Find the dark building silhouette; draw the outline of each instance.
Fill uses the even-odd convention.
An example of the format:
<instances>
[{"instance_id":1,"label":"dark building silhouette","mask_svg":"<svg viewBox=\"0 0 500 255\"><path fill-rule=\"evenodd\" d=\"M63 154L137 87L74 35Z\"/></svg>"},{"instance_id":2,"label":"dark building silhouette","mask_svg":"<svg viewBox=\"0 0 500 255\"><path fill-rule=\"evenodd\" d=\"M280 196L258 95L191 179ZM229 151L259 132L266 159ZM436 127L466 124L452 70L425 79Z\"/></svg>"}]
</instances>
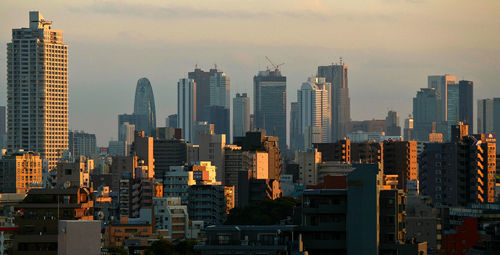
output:
<instances>
[{"instance_id":1,"label":"dark building silhouette","mask_svg":"<svg viewBox=\"0 0 500 255\"><path fill-rule=\"evenodd\" d=\"M465 80L460 80L458 84L459 88L459 117L458 121L462 122L467 125L468 125L471 132L474 132L473 125L474 120L473 117L473 82Z\"/></svg>"},{"instance_id":2,"label":"dark building silhouette","mask_svg":"<svg viewBox=\"0 0 500 255\"><path fill-rule=\"evenodd\" d=\"M229 137L230 133L230 111L229 109L222 106L218 106L214 105L212 106L208 106L204 109L205 111L204 117L205 116L206 117L206 121L209 123L214 124L214 132L217 134L226 134L226 137Z\"/></svg>"},{"instance_id":3,"label":"dark building silhouette","mask_svg":"<svg viewBox=\"0 0 500 255\"><path fill-rule=\"evenodd\" d=\"M281 151L286 151L287 146L286 133L287 135L286 118L286 77L282 76L280 70L276 69L275 71L261 71L253 78L254 84L254 128L265 130L267 135L279 137L279 146Z\"/></svg>"},{"instance_id":4,"label":"dark building silhouette","mask_svg":"<svg viewBox=\"0 0 500 255\"><path fill-rule=\"evenodd\" d=\"M350 140L344 139L338 141L334 143L316 143L312 146L317 149L321 154L321 160L324 162L329 161L333 161L349 163L351 162L351 145Z\"/></svg>"},{"instance_id":5,"label":"dark building silhouette","mask_svg":"<svg viewBox=\"0 0 500 255\"><path fill-rule=\"evenodd\" d=\"M197 67L196 67L194 71L188 73L188 78L194 80L196 84L196 112L195 121L208 121L208 116L204 115L205 111L203 110L210 105L210 77L219 71L216 69L211 69L207 72L204 71Z\"/></svg>"},{"instance_id":6,"label":"dark building silhouette","mask_svg":"<svg viewBox=\"0 0 500 255\"><path fill-rule=\"evenodd\" d=\"M384 174L394 175L398 175L398 189L401 189L407 192L407 181L412 180L416 180L418 176L417 153L417 141L393 141L389 140L383 142L383 166Z\"/></svg>"}]
</instances>

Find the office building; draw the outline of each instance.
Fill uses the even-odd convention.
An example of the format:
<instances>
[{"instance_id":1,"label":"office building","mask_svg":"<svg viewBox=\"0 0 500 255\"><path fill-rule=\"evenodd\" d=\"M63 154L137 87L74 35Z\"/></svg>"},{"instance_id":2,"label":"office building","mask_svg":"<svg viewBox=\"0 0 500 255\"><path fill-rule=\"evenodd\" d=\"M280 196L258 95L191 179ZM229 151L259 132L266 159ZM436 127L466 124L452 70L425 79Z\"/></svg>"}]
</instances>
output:
<instances>
[{"instance_id":1,"label":"office building","mask_svg":"<svg viewBox=\"0 0 500 255\"><path fill-rule=\"evenodd\" d=\"M130 122L123 122L119 128L118 137L118 141L125 141L130 145L134 142L135 130L136 132L135 125L133 124L128 123Z\"/></svg>"},{"instance_id":2,"label":"office building","mask_svg":"<svg viewBox=\"0 0 500 255\"><path fill-rule=\"evenodd\" d=\"M304 147L303 146L303 139L301 135L300 128L300 106L298 102L292 102L291 104L290 117L290 150L293 152L299 150Z\"/></svg>"},{"instance_id":3,"label":"office building","mask_svg":"<svg viewBox=\"0 0 500 255\"><path fill-rule=\"evenodd\" d=\"M260 71L254 78L254 125L255 129L260 129L265 130L267 135L278 137L280 150L284 152L287 148L287 141L286 137L287 133L286 120L286 77L281 75L280 69L272 70Z\"/></svg>"},{"instance_id":4,"label":"office building","mask_svg":"<svg viewBox=\"0 0 500 255\"><path fill-rule=\"evenodd\" d=\"M178 118L177 114L172 114L168 116L166 120L166 125L167 127L178 128L178 124L177 122Z\"/></svg>"},{"instance_id":5,"label":"office building","mask_svg":"<svg viewBox=\"0 0 500 255\"><path fill-rule=\"evenodd\" d=\"M193 80L196 85L196 91L194 91L194 97L196 101L196 104L193 111L194 114L193 119L197 121L208 121L207 116L204 116L205 108L209 106L211 97L210 82L210 77L211 77L218 72L217 68L211 69L207 72L202 70L196 66L194 71L188 73L188 78Z\"/></svg>"},{"instance_id":6,"label":"office building","mask_svg":"<svg viewBox=\"0 0 500 255\"><path fill-rule=\"evenodd\" d=\"M428 141L429 135L433 130L433 124L441 126L443 122L443 119L441 111L442 107L441 103L443 99L437 90L433 88L422 88L413 99L413 138L418 141Z\"/></svg>"},{"instance_id":7,"label":"office building","mask_svg":"<svg viewBox=\"0 0 500 255\"><path fill-rule=\"evenodd\" d=\"M440 114L439 121L448 121L448 114L454 112L456 109L450 109L451 112L448 111L448 93L449 91L448 86L452 86L456 84L456 77L452 75L444 74L446 75L434 75L428 76L428 89L434 89L440 96L440 100L438 108ZM453 101L455 101L457 95L451 95ZM457 103L459 102L454 102Z\"/></svg>"},{"instance_id":8,"label":"office building","mask_svg":"<svg viewBox=\"0 0 500 255\"><path fill-rule=\"evenodd\" d=\"M377 142L367 141L369 142L357 143L350 143L350 158L352 163L367 164L377 164L382 169L384 169L383 160L383 142Z\"/></svg>"},{"instance_id":9,"label":"office building","mask_svg":"<svg viewBox=\"0 0 500 255\"><path fill-rule=\"evenodd\" d=\"M214 73L210 76L209 83L210 91L209 95L210 101L209 106L220 106L229 109L230 107L230 79L226 73L218 71Z\"/></svg>"},{"instance_id":10,"label":"office building","mask_svg":"<svg viewBox=\"0 0 500 255\"><path fill-rule=\"evenodd\" d=\"M135 127L136 119L137 119L135 115L133 114L119 114L118 117L118 123L117 127L118 133L118 137L120 137L120 130L123 124L125 123L129 123L129 125L134 125L134 129Z\"/></svg>"},{"instance_id":11,"label":"office building","mask_svg":"<svg viewBox=\"0 0 500 255\"><path fill-rule=\"evenodd\" d=\"M397 112L391 110L391 111L388 112L385 122L386 122L385 125L386 126L385 130L385 134L388 136L401 136L401 128L399 122L399 116Z\"/></svg>"},{"instance_id":12,"label":"office building","mask_svg":"<svg viewBox=\"0 0 500 255\"><path fill-rule=\"evenodd\" d=\"M351 119L350 114L350 103L348 83L348 66L343 63L342 58L339 64L333 64L326 66L319 66L317 74L318 77L324 77L329 84L330 82L332 87L330 95L331 109L331 121L332 125L331 130L331 141L334 142L345 138L350 132Z\"/></svg>"},{"instance_id":13,"label":"office building","mask_svg":"<svg viewBox=\"0 0 500 255\"><path fill-rule=\"evenodd\" d=\"M233 128L232 133L233 137L238 137L245 136L246 132L250 131L250 99L247 95L247 93L243 93L241 94L237 93L233 100Z\"/></svg>"},{"instance_id":14,"label":"office building","mask_svg":"<svg viewBox=\"0 0 500 255\"><path fill-rule=\"evenodd\" d=\"M384 174L394 175L398 175L398 189L402 189L406 192L408 191L407 182L413 180L418 180L417 148L417 141L395 141L389 140L383 142L383 166Z\"/></svg>"},{"instance_id":15,"label":"office building","mask_svg":"<svg viewBox=\"0 0 500 255\"><path fill-rule=\"evenodd\" d=\"M84 156L88 157L92 156L97 155L96 135L83 132L84 131L69 131L68 134L69 149L71 156L76 157Z\"/></svg>"},{"instance_id":16,"label":"office building","mask_svg":"<svg viewBox=\"0 0 500 255\"><path fill-rule=\"evenodd\" d=\"M193 145L182 140L172 139L174 140L154 139L154 152L155 178L159 180L163 178L166 172L168 172L171 166L182 166L189 163L193 161L199 161L198 155L191 155L190 152Z\"/></svg>"},{"instance_id":17,"label":"office building","mask_svg":"<svg viewBox=\"0 0 500 255\"><path fill-rule=\"evenodd\" d=\"M386 121L384 120L379 120L373 119L371 120L351 121L351 132L359 132L357 131L366 132L385 132L386 130Z\"/></svg>"},{"instance_id":18,"label":"office building","mask_svg":"<svg viewBox=\"0 0 500 255\"><path fill-rule=\"evenodd\" d=\"M406 141L414 140L414 121L413 116L412 118L411 115L406 119L405 120L404 130L403 139Z\"/></svg>"},{"instance_id":19,"label":"office building","mask_svg":"<svg viewBox=\"0 0 500 255\"><path fill-rule=\"evenodd\" d=\"M214 132L217 134L224 134L229 137L230 133L230 112L229 108L226 108L222 106L214 105L212 106L208 106L203 110L205 110L204 115L206 118L208 123L210 123L214 125Z\"/></svg>"},{"instance_id":20,"label":"office building","mask_svg":"<svg viewBox=\"0 0 500 255\"><path fill-rule=\"evenodd\" d=\"M330 125L331 121L329 99L329 93L331 85L330 83L325 82L325 78L320 78L310 77L307 82L303 83L300 90L297 91L297 100L300 110L300 121L299 130L303 139L303 149L311 149L313 143L327 143L330 139Z\"/></svg>"},{"instance_id":21,"label":"office building","mask_svg":"<svg viewBox=\"0 0 500 255\"><path fill-rule=\"evenodd\" d=\"M178 81L178 92L177 97L178 103L177 108L178 112L177 115L178 119L177 124L178 128L181 128L184 140L188 142L191 142L193 138L193 125L196 120L197 98L197 86L193 79L189 79L183 78Z\"/></svg>"},{"instance_id":22,"label":"office building","mask_svg":"<svg viewBox=\"0 0 500 255\"><path fill-rule=\"evenodd\" d=\"M48 161L48 170L53 169L56 165L57 161L68 148L68 47L63 41L63 31L51 29L52 21L47 20L37 11L30 11L29 16L29 28L12 29L12 41L7 44L7 97L8 149L14 151L22 149L39 153L42 158Z\"/></svg>"},{"instance_id":23,"label":"office building","mask_svg":"<svg viewBox=\"0 0 500 255\"><path fill-rule=\"evenodd\" d=\"M18 151L9 155L3 155L0 161L0 193L19 193L24 194L34 187L40 187L42 183L42 160L40 156L33 152Z\"/></svg>"},{"instance_id":24,"label":"office building","mask_svg":"<svg viewBox=\"0 0 500 255\"><path fill-rule=\"evenodd\" d=\"M473 92L474 86L472 81L460 80L458 84L459 88L459 112L458 121L462 122L469 126L469 130L473 133L473 126L474 122L473 117L473 103L474 105L473 96Z\"/></svg>"},{"instance_id":25,"label":"office building","mask_svg":"<svg viewBox=\"0 0 500 255\"><path fill-rule=\"evenodd\" d=\"M195 123L193 127L194 129L193 141L192 144L197 144L198 146L200 142L199 140L201 135L206 135L215 134L215 129L214 124L210 124L210 123L206 121L200 122L202 121L199 121Z\"/></svg>"},{"instance_id":26,"label":"office building","mask_svg":"<svg viewBox=\"0 0 500 255\"><path fill-rule=\"evenodd\" d=\"M136 88L134 106L134 114L136 118L135 124L136 130L145 132L146 136L153 136L154 131L156 128L156 112L155 105L154 96L150 81L146 78L142 78L138 80Z\"/></svg>"},{"instance_id":27,"label":"office building","mask_svg":"<svg viewBox=\"0 0 500 255\"><path fill-rule=\"evenodd\" d=\"M296 152L295 162L299 165L299 172L298 185L318 185L318 169L321 162L322 153L315 150L316 151L304 152Z\"/></svg>"}]
</instances>

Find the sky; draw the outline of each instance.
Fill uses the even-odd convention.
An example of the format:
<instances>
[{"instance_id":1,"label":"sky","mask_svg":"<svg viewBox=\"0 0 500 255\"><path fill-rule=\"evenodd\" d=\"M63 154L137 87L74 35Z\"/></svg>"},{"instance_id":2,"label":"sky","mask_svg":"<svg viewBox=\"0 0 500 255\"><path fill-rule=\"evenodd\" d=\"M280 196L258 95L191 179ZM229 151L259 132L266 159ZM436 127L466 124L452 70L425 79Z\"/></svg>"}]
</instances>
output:
<instances>
[{"instance_id":1,"label":"sky","mask_svg":"<svg viewBox=\"0 0 500 255\"><path fill-rule=\"evenodd\" d=\"M117 114L132 112L135 88L138 79L145 76L152 82L157 112L157 126L165 126L165 117L176 112L176 83L197 65L205 70L216 65L231 77L231 94L246 92L253 97L253 75L271 65L265 59L266 55L276 63L285 63L281 68L283 75L287 76L287 104L296 101L296 91L308 77L315 74L318 66L338 62L341 56L349 67L349 83L351 103L351 116L352 120L384 119L389 109L399 112L402 124L412 109L412 99L420 88L427 87L427 75L454 74L459 79L473 80L475 86L474 99L500 97L500 2L496 0L369 0L209 0L185 0L181 1L159 0L141 1L119 0L43 0L1 0L0 5L0 73L0 105L6 105L6 43L11 40L11 28L28 27L28 11L39 10L46 19L54 21L52 28L63 30L65 43L69 45L69 128L97 134L98 146L107 146L108 141L117 137Z\"/></svg>"}]
</instances>

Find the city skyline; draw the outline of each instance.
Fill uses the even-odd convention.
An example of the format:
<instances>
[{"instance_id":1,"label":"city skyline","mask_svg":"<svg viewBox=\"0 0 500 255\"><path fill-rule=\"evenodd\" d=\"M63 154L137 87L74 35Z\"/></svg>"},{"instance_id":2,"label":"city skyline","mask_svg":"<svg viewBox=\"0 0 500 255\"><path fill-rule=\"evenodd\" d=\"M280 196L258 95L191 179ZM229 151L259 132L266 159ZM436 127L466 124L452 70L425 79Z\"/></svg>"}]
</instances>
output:
<instances>
[{"instance_id":1,"label":"city skyline","mask_svg":"<svg viewBox=\"0 0 500 255\"><path fill-rule=\"evenodd\" d=\"M52 20L57 20L56 28L65 31L65 41L70 45L69 72L70 117L69 128L96 134L99 146L105 146L110 139L117 137L116 129L108 128L116 125L116 114L133 111L129 103L133 101L135 83L141 76L150 79L157 98L157 119L163 120L168 115L176 112L176 94L167 92L175 89L179 77L184 77L197 64L206 71L216 63L232 78L231 99L237 93L246 93L253 99L252 76L269 65L265 59L266 54L276 62L286 62L281 71L287 78L287 102L294 102L294 93L305 79L316 72L317 66L326 65L343 57L350 70L351 119L356 120L383 119L388 109L396 110L404 120L412 110L411 100L420 88L426 87L428 75L451 73L457 76L457 80L472 80L475 86L474 101L499 94L500 89L496 75L499 35L476 30L478 26L489 32L499 24L493 17L500 4L490 2L457 4L401 1L379 1L372 4L378 14L366 14L352 3L337 3L292 1L283 11L274 13L281 2L272 3L265 11L256 0L245 12L230 3L217 15L216 9L222 6L221 2L215 2L204 11L188 1L169 17L161 16L170 9L155 1L133 10L138 5L129 2L119 6L115 2L105 1L76 5L68 4L48 5L30 1L20 4L14 1L6 1L0 11L5 26L1 27L0 42L5 45L10 39L10 29L25 26L24 14L29 10L38 10ZM222 31L230 31L221 39L219 31L211 35L205 32L183 38L156 35L152 30L162 28L152 23L164 24L171 22L189 28L193 24L181 16L199 11L196 21L203 20L209 24L218 25ZM222 22L231 19L236 20L234 26L240 25L253 31L259 29L259 24L252 24L252 17L262 15L263 23L282 20L283 30L271 25L275 33L271 36L259 31L260 40L245 36ZM304 31L303 27L313 25L322 28L338 25L339 32L323 33L324 39L313 43L303 39L318 30ZM476 17L473 23L460 15L434 15L446 9L449 14L466 10ZM389 31L379 30L397 20L404 24ZM6 70L6 51L0 51L0 68ZM165 28L166 35L174 33L187 34L170 25ZM370 112L365 111L365 103L374 100L384 103L372 105ZM137 22L125 28L121 24L127 18ZM417 17L422 14L429 18L418 20L424 24L416 23ZM374 21L372 25L359 25L366 20ZM6 72L0 72L0 79L6 81ZM6 83L2 81L0 90L6 91ZM149 16L145 10L158 8ZM6 98L1 97L0 105L6 105ZM433 28L428 30L422 28L431 23ZM291 27L303 21L305 26ZM380 35L373 36L371 30L378 31ZM74 23L74 19L90 21ZM343 34L340 39L333 34ZM94 29L98 25L105 29ZM87 54L90 50L96 54Z\"/></svg>"}]
</instances>

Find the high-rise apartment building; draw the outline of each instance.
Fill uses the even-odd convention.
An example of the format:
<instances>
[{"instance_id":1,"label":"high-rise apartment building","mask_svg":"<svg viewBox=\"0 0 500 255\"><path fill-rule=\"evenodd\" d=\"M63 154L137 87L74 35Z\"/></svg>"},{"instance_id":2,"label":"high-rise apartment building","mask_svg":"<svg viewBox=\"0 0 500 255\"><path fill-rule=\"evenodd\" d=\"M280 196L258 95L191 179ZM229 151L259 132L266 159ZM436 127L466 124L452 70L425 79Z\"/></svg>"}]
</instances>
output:
<instances>
[{"instance_id":1,"label":"high-rise apartment building","mask_svg":"<svg viewBox=\"0 0 500 255\"><path fill-rule=\"evenodd\" d=\"M193 137L193 125L196 118L197 100L197 85L193 79L181 78L178 83L178 92L177 97L178 103L177 108L178 112L177 115L178 119L177 123L178 127L182 129L182 134L185 141L192 141Z\"/></svg>"},{"instance_id":2,"label":"high-rise apartment building","mask_svg":"<svg viewBox=\"0 0 500 255\"><path fill-rule=\"evenodd\" d=\"M233 98L233 137L238 137L245 136L246 132L250 131L250 99L247 95L247 93L243 93L241 94L237 93L235 98Z\"/></svg>"},{"instance_id":3,"label":"high-rise apartment building","mask_svg":"<svg viewBox=\"0 0 500 255\"><path fill-rule=\"evenodd\" d=\"M208 116L204 116L205 111L204 109L210 105L211 94L210 93L210 78L214 74L218 72L217 68L211 69L208 72L204 71L197 67L196 66L194 71L188 73L188 78L193 80L197 88L195 92L196 104L194 112L195 113L194 120L199 121L208 121Z\"/></svg>"},{"instance_id":4,"label":"high-rise apartment building","mask_svg":"<svg viewBox=\"0 0 500 255\"><path fill-rule=\"evenodd\" d=\"M442 123L441 104L442 99L441 96L437 90L433 88L422 88L413 99L413 106L414 134L413 139L420 141L429 141L429 135L433 130L433 123L440 125Z\"/></svg>"},{"instance_id":5,"label":"high-rise apartment building","mask_svg":"<svg viewBox=\"0 0 500 255\"><path fill-rule=\"evenodd\" d=\"M401 136L401 128L399 122L399 116L397 112L392 110L388 112L386 119L386 136Z\"/></svg>"},{"instance_id":6,"label":"high-rise apartment building","mask_svg":"<svg viewBox=\"0 0 500 255\"><path fill-rule=\"evenodd\" d=\"M134 142L135 130L135 125L128 122L124 122L119 128L118 137L118 141L125 141L130 145Z\"/></svg>"},{"instance_id":7,"label":"high-rise apartment building","mask_svg":"<svg viewBox=\"0 0 500 255\"><path fill-rule=\"evenodd\" d=\"M63 32L51 28L52 21L47 20L37 11L30 11L29 16L29 28L12 29L12 41L7 44L7 107L8 129L8 148L14 151L21 149L38 152L43 159L47 160L49 170L53 169L64 151L68 149L68 47L63 41Z\"/></svg>"},{"instance_id":8,"label":"high-rise apartment building","mask_svg":"<svg viewBox=\"0 0 500 255\"><path fill-rule=\"evenodd\" d=\"M465 206L470 204L489 203L495 203L496 146L494 134L469 135L463 132L454 132L456 135L455 141L448 143L429 143L425 145L420 161L420 191L422 195L430 196L436 205ZM453 126L456 128L461 126Z\"/></svg>"},{"instance_id":9,"label":"high-rise apartment building","mask_svg":"<svg viewBox=\"0 0 500 255\"><path fill-rule=\"evenodd\" d=\"M150 81L146 78L142 78L138 80L136 88L134 106L134 114L136 118L135 123L130 124L135 124L136 130L140 130L145 131L146 136L153 136L156 128L156 112L155 107L154 96Z\"/></svg>"},{"instance_id":10,"label":"high-rise apartment building","mask_svg":"<svg viewBox=\"0 0 500 255\"><path fill-rule=\"evenodd\" d=\"M394 141L388 140L383 143L383 166L384 174L394 175L398 175L398 189L401 189L407 192L407 182L411 180L418 180L417 149L417 141Z\"/></svg>"},{"instance_id":11,"label":"high-rise apartment building","mask_svg":"<svg viewBox=\"0 0 500 255\"><path fill-rule=\"evenodd\" d=\"M76 158L80 156L84 156L89 157L97 154L96 135L83 132L84 131L69 131L68 134L69 150L74 158Z\"/></svg>"},{"instance_id":12,"label":"high-rise apartment building","mask_svg":"<svg viewBox=\"0 0 500 255\"><path fill-rule=\"evenodd\" d=\"M303 142L303 149L311 149L313 143L327 143L330 139L330 125L331 121L329 99L330 83L325 82L325 78L320 78L310 77L308 81L302 84L301 89L297 91L297 99L300 109L300 124L299 128Z\"/></svg>"},{"instance_id":13,"label":"high-rise apartment building","mask_svg":"<svg viewBox=\"0 0 500 255\"><path fill-rule=\"evenodd\" d=\"M4 148L6 144L5 145L6 135L6 107L4 106L0 106L0 148Z\"/></svg>"},{"instance_id":14,"label":"high-rise apartment building","mask_svg":"<svg viewBox=\"0 0 500 255\"><path fill-rule=\"evenodd\" d=\"M319 66L317 74L318 77L324 77L328 83L331 83L332 88L330 93L331 113L331 121L332 125L331 132L331 141L333 142L345 138L350 132L351 119L350 114L350 102L348 84L348 66L344 64L341 59L340 64L334 64L326 66Z\"/></svg>"},{"instance_id":15,"label":"high-rise apartment building","mask_svg":"<svg viewBox=\"0 0 500 255\"><path fill-rule=\"evenodd\" d=\"M473 82L465 80L460 80L458 84L459 88L459 104L458 102L459 108L458 121L462 122L469 126L469 131L473 132L473 89Z\"/></svg>"},{"instance_id":16,"label":"high-rise apartment building","mask_svg":"<svg viewBox=\"0 0 500 255\"><path fill-rule=\"evenodd\" d=\"M286 133L286 76L282 76L279 69L275 69L274 71L268 70L259 72L254 78L254 124L255 128L265 130L267 135L279 137L279 147L281 151L286 151L287 146Z\"/></svg>"}]
</instances>

